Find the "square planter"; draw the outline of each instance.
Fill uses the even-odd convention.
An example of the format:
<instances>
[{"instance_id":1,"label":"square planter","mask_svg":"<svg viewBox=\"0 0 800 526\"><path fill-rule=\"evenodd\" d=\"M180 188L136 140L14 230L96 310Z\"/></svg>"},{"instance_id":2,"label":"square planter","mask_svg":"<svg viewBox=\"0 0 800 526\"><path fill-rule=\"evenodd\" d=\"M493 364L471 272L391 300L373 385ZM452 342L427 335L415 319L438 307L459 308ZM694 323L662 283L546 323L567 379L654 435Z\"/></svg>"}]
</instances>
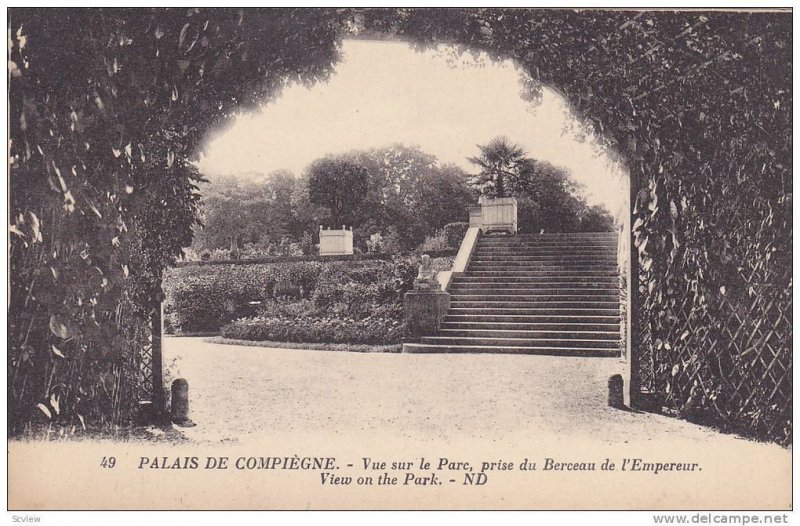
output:
<instances>
[{"instance_id":1,"label":"square planter","mask_svg":"<svg viewBox=\"0 0 800 526\"><path fill-rule=\"evenodd\" d=\"M319 252L320 256L333 255L353 255L353 231L344 229L340 230L325 230L320 225L320 237Z\"/></svg>"},{"instance_id":2,"label":"square planter","mask_svg":"<svg viewBox=\"0 0 800 526\"><path fill-rule=\"evenodd\" d=\"M484 234L492 232L506 232L513 234L517 234L517 202L515 198L511 197L505 198L484 198L481 202L481 229Z\"/></svg>"}]
</instances>

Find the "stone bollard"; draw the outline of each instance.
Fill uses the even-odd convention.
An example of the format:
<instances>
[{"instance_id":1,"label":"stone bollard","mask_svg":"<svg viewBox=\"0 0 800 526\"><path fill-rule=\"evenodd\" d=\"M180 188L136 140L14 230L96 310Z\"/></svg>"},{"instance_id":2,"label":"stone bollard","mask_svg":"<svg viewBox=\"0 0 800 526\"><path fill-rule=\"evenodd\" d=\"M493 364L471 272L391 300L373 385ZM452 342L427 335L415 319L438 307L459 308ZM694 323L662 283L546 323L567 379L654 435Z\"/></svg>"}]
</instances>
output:
<instances>
[{"instance_id":1,"label":"stone bollard","mask_svg":"<svg viewBox=\"0 0 800 526\"><path fill-rule=\"evenodd\" d=\"M624 381L622 375L616 374L609 377L608 384L608 405L614 408L621 409L625 409L624 398Z\"/></svg>"},{"instance_id":2,"label":"stone bollard","mask_svg":"<svg viewBox=\"0 0 800 526\"><path fill-rule=\"evenodd\" d=\"M179 378L173 381L171 389L171 420L176 424L183 427L191 427L195 425L188 416L189 412L189 397L188 392L189 390L188 381L182 378Z\"/></svg>"}]
</instances>

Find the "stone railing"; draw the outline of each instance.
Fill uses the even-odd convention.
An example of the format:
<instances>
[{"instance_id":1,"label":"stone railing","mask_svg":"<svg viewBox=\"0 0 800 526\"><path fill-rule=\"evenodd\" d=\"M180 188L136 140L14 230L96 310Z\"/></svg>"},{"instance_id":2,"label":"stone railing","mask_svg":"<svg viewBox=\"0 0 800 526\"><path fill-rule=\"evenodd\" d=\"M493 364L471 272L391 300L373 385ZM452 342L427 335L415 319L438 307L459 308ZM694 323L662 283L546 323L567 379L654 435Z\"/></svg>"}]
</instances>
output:
<instances>
[{"instance_id":1,"label":"stone railing","mask_svg":"<svg viewBox=\"0 0 800 526\"><path fill-rule=\"evenodd\" d=\"M446 291L454 274L464 273L477 244L477 241L481 232L481 228L477 226L470 226L463 239L458 252L454 260L451 270L439 272L437 276L442 291Z\"/></svg>"}]
</instances>

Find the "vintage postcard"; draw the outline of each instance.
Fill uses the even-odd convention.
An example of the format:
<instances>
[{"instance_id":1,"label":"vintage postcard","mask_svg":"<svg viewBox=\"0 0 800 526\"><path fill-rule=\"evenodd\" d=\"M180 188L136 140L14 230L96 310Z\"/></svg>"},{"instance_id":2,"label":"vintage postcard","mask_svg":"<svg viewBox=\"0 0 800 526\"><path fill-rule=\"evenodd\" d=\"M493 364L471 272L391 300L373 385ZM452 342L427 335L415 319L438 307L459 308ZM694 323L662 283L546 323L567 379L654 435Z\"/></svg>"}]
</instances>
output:
<instances>
[{"instance_id":1,"label":"vintage postcard","mask_svg":"<svg viewBox=\"0 0 800 526\"><path fill-rule=\"evenodd\" d=\"M793 374L792 327L792 9L387 8L14 8L7 10L9 290L7 384L8 510L31 513L53 510L651 510L655 521L736 522L736 512L756 509L758 522L783 523L792 507Z\"/></svg>"}]
</instances>

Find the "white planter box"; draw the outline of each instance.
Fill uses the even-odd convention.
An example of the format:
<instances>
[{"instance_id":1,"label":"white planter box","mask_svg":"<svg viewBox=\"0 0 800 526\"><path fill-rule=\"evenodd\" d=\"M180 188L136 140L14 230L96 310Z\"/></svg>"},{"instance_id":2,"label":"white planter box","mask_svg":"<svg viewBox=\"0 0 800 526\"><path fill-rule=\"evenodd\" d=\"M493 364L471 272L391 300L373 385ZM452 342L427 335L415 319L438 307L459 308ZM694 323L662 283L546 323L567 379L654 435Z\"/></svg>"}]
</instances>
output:
<instances>
[{"instance_id":1,"label":"white planter box","mask_svg":"<svg viewBox=\"0 0 800 526\"><path fill-rule=\"evenodd\" d=\"M481 207L482 216L481 221L481 229L483 233L506 231L512 234L516 234L517 230L517 202L515 198L511 197L509 198L487 198L482 200Z\"/></svg>"},{"instance_id":2,"label":"white planter box","mask_svg":"<svg viewBox=\"0 0 800 526\"><path fill-rule=\"evenodd\" d=\"M353 255L353 230L325 230L320 226L320 248L319 253L321 256L332 255Z\"/></svg>"}]
</instances>

